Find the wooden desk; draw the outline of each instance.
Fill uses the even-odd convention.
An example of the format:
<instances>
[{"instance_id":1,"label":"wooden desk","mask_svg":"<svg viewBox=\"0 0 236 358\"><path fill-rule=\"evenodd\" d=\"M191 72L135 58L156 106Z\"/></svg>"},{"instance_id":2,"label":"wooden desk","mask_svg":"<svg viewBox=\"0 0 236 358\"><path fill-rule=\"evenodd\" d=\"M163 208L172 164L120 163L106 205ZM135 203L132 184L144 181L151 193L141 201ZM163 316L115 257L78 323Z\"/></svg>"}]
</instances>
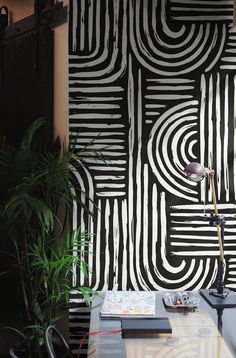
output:
<instances>
[{"instance_id":1,"label":"wooden desk","mask_svg":"<svg viewBox=\"0 0 236 358\"><path fill-rule=\"evenodd\" d=\"M88 353L88 358L191 358L232 358L236 357L236 333L235 329L236 315L236 308L229 308L224 310L222 316L222 322L220 322L216 310L211 308L200 296L200 302L199 309L195 312L180 313L174 312L167 312L163 304L162 299L164 292L156 292L156 316L161 317L169 317L172 328L172 334L168 335L162 334L154 338L136 338L122 339L121 334L90 336L89 340ZM120 329L120 320L100 320L100 314L104 293L101 298L96 297L93 301L91 316L90 331L105 331L109 330ZM217 327L218 322L222 332L222 336Z\"/></svg>"}]
</instances>

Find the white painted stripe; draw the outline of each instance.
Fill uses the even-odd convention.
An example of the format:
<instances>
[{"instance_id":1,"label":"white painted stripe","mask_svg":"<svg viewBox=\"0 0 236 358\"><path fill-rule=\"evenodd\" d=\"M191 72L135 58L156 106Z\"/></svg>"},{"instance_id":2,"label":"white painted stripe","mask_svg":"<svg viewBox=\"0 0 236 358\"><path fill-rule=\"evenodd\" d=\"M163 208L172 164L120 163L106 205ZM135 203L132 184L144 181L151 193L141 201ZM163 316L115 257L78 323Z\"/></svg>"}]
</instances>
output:
<instances>
[{"instance_id":1,"label":"white painted stripe","mask_svg":"<svg viewBox=\"0 0 236 358\"><path fill-rule=\"evenodd\" d=\"M213 205L211 204L206 204L205 206L202 204L197 204L191 205L185 204L187 205L177 205L171 206L171 209L178 210L198 210L203 210L204 208L207 210L213 210ZM231 204L233 203L227 204L218 203L217 205L219 209L236 209L236 204Z\"/></svg>"},{"instance_id":2,"label":"white painted stripe","mask_svg":"<svg viewBox=\"0 0 236 358\"><path fill-rule=\"evenodd\" d=\"M127 161L125 160L111 160L106 159L107 164L110 165L122 165L127 163ZM104 159L98 159L94 158L96 159L84 159L84 162L92 164L104 164Z\"/></svg>"},{"instance_id":3,"label":"white painted stripe","mask_svg":"<svg viewBox=\"0 0 236 358\"><path fill-rule=\"evenodd\" d=\"M167 242L167 222L166 217L167 219L166 210L166 203L165 192L162 192L160 196L160 212L161 222L160 220L161 228L161 248L160 246L161 255L163 262L163 267L169 272L176 273L174 272L179 272L184 269L186 263L183 260L181 264L180 264L178 268L171 266L167 260L166 244Z\"/></svg>"},{"instance_id":4,"label":"white painted stripe","mask_svg":"<svg viewBox=\"0 0 236 358\"><path fill-rule=\"evenodd\" d=\"M99 103L82 103L84 104L74 103L76 104L71 103L70 105L70 109L92 109L90 110L97 109L115 109L120 108L120 105L111 104Z\"/></svg>"},{"instance_id":5,"label":"white painted stripe","mask_svg":"<svg viewBox=\"0 0 236 358\"><path fill-rule=\"evenodd\" d=\"M147 99L153 99L157 100L159 99L166 100L183 99L189 99L194 97L191 95L182 95L178 94L174 95L173 93L173 95L167 94L163 95L159 94L161 95L145 95L144 97Z\"/></svg>"},{"instance_id":6,"label":"white painted stripe","mask_svg":"<svg viewBox=\"0 0 236 358\"><path fill-rule=\"evenodd\" d=\"M193 247L200 247L204 249L205 248L210 247L208 248L213 247L218 247L218 243L214 244L210 243L202 243L204 242L198 243L189 243L179 242L181 243L176 242L172 242L171 245L171 246L180 247L189 247L191 249ZM199 255L195 253L195 257L197 255ZM236 247L236 244L235 245Z\"/></svg>"},{"instance_id":7,"label":"white painted stripe","mask_svg":"<svg viewBox=\"0 0 236 358\"><path fill-rule=\"evenodd\" d=\"M120 236L119 218L118 203L117 199L114 200L113 215L113 242L114 246L112 254L113 254L113 271L114 275L112 288L117 291L119 282L118 283L119 263L119 256Z\"/></svg>"},{"instance_id":8,"label":"white painted stripe","mask_svg":"<svg viewBox=\"0 0 236 358\"><path fill-rule=\"evenodd\" d=\"M194 227L193 226L183 227L175 226L170 229L173 231L204 231L213 232L217 232L217 231L216 227L207 226L206 224L206 226ZM230 232L236 232L236 228L234 229L225 227L225 233Z\"/></svg>"},{"instance_id":9,"label":"white painted stripe","mask_svg":"<svg viewBox=\"0 0 236 358\"><path fill-rule=\"evenodd\" d=\"M195 212L191 213L170 213L170 216L188 217L198 216L199 217L203 217L206 215L203 213L198 212ZM236 215L234 214L224 214L224 217L227 218L229 217L236 218ZM213 211L213 206L212 209ZM228 220L227 221L228 223Z\"/></svg>"},{"instance_id":10,"label":"white painted stripe","mask_svg":"<svg viewBox=\"0 0 236 358\"><path fill-rule=\"evenodd\" d=\"M128 154L124 152L114 152L103 150L101 150L100 153L105 156L105 160L109 161L108 157L111 156L115 157L120 156L125 156Z\"/></svg>"},{"instance_id":11,"label":"white painted stripe","mask_svg":"<svg viewBox=\"0 0 236 358\"><path fill-rule=\"evenodd\" d=\"M176 256L184 257L199 256L206 256L206 251L171 251L171 255L172 254ZM219 251L213 251L209 250L207 253L207 256L210 257L218 257L219 255ZM230 250L230 255L236 255L236 250L232 250L231 252ZM226 251L225 254L226 255L227 255Z\"/></svg>"},{"instance_id":12,"label":"white painted stripe","mask_svg":"<svg viewBox=\"0 0 236 358\"><path fill-rule=\"evenodd\" d=\"M201 78L201 82L200 86L201 90L201 95L200 114L200 131L199 135L200 139L200 163L205 163L205 116L206 96L206 80L204 75L202 73ZM200 182L201 194L201 201L205 201L205 194L206 196L205 190L205 186L206 184L202 181Z\"/></svg>"},{"instance_id":13,"label":"white painted stripe","mask_svg":"<svg viewBox=\"0 0 236 358\"><path fill-rule=\"evenodd\" d=\"M101 97L103 96L98 97L88 96L90 97L83 95L78 96L80 97L76 97L74 100L74 97L70 98L70 103L78 103L82 101L90 102L91 101L103 102L115 101L119 101L123 99L123 97Z\"/></svg>"},{"instance_id":14,"label":"white painted stripe","mask_svg":"<svg viewBox=\"0 0 236 358\"><path fill-rule=\"evenodd\" d=\"M226 36L227 32L226 27L223 23L222 32L222 33L220 37L220 44L219 49L216 56L214 58L210 65L205 69L205 72L208 72L213 68L220 58L221 55L223 51L226 40ZM218 42L219 40L219 35L218 37Z\"/></svg>"},{"instance_id":15,"label":"white painted stripe","mask_svg":"<svg viewBox=\"0 0 236 358\"><path fill-rule=\"evenodd\" d=\"M223 57L220 59L224 62L230 62L235 63L236 59L235 55L234 57L227 56L229 57Z\"/></svg>"},{"instance_id":16,"label":"white painted stripe","mask_svg":"<svg viewBox=\"0 0 236 358\"><path fill-rule=\"evenodd\" d=\"M148 189L148 185L144 184L149 182L148 171L148 165L144 163L143 180L144 187L143 190L143 249L143 263L147 277L148 281L156 291L160 289L160 287L153 278L150 269L149 261L150 261L148 253L148 249L150 245L149 242L150 235L149 234L149 229L148 225L149 221L149 213L148 206L149 200ZM155 264L154 268L157 265Z\"/></svg>"},{"instance_id":17,"label":"white painted stripe","mask_svg":"<svg viewBox=\"0 0 236 358\"><path fill-rule=\"evenodd\" d=\"M95 166L90 166L89 169L101 171L124 171L125 169L126 168L115 167L111 167Z\"/></svg>"},{"instance_id":18,"label":"white painted stripe","mask_svg":"<svg viewBox=\"0 0 236 358\"><path fill-rule=\"evenodd\" d=\"M236 69L236 65L222 65L221 64L220 69L224 69L235 70Z\"/></svg>"},{"instance_id":19,"label":"white painted stripe","mask_svg":"<svg viewBox=\"0 0 236 358\"><path fill-rule=\"evenodd\" d=\"M77 229L77 218L78 220L77 213L77 201L73 199L73 203L72 204L73 208L72 217L72 229L73 231ZM77 270L76 265L73 265L72 270L72 286L73 288L76 287L77 283ZM75 190L72 184L71 185L71 192L75 197ZM77 250L73 250L73 256L77 257L78 253Z\"/></svg>"},{"instance_id":20,"label":"white painted stripe","mask_svg":"<svg viewBox=\"0 0 236 358\"><path fill-rule=\"evenodd\" d=\"M236 49L226 49L225 52L230 53L236 53Z\"/></svg>"},{"instance_id":21,"label":"white painted stripe","mask_svg":"<svg viewBox=\"0 0 236 358\"><path fill-rule=\"evenodd\" d=\"M77 49L77 34L76 29L77 31L78 15L78 6L77 1L73 1L72 21L72 41L73 51L76 51Z\"/></svg>"},{"instance_id":22,"label":"white painted stripe","mask_svg":"<svg viewBox=\"0 0 236 358\"><path fill-rule=\"evenodd\" d=\"M105 209L105 213L103 214L105 217L105 244L104 263L104 271L103 275L104 279L104 283L103 290L107 290L109 286L109 278L110 258L109 243L110 237L110 224L109 222L111 213L110 210L110 204L108 198L106 201Z\"/></svg>"},{"instance_id":23,"label":"white painted stripe","mask_svg":"<svg viewBox=\"0 0 236 358\"><path fill-rule=\"evenodd\" d=\"M210 226L208 225L210 224L205 221L198 219L200 220L193 220L187 221L189 220L183 221L171 220L171 223L176 224L192 225L194 224L203 225ZM236 220L232 221L227 220L226 224L225 224L226 226L231 225L236 225Z\"/></svg>"},{"instance_id":24,"label":"white painted stripe","mask_svg":"<svg viewBox=\"0 0 236 358\"><path fill-rule=\"evenodd\" d=\"M222 153L221 132L221 116L220 95L220 75L221 74L217 73L216 90L216 118L216 176L218 199L219 201L221 198L221 180L222 172L221 174L222 169L221 165Z\"/></svg>"},{"instance_id":25,"label":"white painted stripe","mask_svg":"<svg viewBox=\"0 0 236 358\"><path fill-rule=\"evenodd\" d=\"M94 0L90 0L90 2L88 4L88 37L89 51L91 52L92 47L93 33L94 14Z\"/></svg>"},{"instance_id":26,"label":"white painted stripe","mask_svg":"<svg viewBox=\"0 0 236 358\"><path fill-rule=\"evenodd\" d=\"M157 260L156 249L158 241L158 225L159 221L158 216L158 205L157 186L155 182L152 187L152 232L152 265L157 275Z\"/></svg>"},{"instance_id":27,"label":"white painted stripe","mask_svg":"<svg viewBox=\"0 0 236 358\"><path fill-rule=\"evenodd\" d=\"M140 290L136 280L134 269L134 239L135 241L133 228L134 226L134 215L133 198L134 192L133 183L134 177L133 179L134 172L133 167L134 163L133 158L134 150L135 130L135 126L134 105L135 101L134 80L132 70L133 70L132 65L132 59L129 53L128 64L128 83L127 88L128 110L128 117L130 126L128 135L129 157L128 178L129 176L128 185L128 223L129 245L129 267L130 279L134 290Z\"/></svg>"},{"instance_id":28,"label":"white painted stripe","mask_svg":"<svg viewBox=\"0 0 236 358\"><path fill-rule=\"evenodd\" d=\"M196 140L192 140L189 144L188 152L191 158L192 157L194 160L198 158L196 157L198 156L194 155L193 151L193 147L199 142Z\"/></svg>"},{"instance_id":29,"label":"white painted stripe","mask_svg":"<svg viewBox=\"0 0 236 358\"><path fill-rule=\"evenodd\" d=\"M80 119L78 120L85 119L98 119L96 120L105 119L119 119L123 116L119 114L112 114L88 113L76 113L74 114L70 114L70 118L74 120L75 119Z\"/></svg>"},{"instance_id":30,"label":"white painted stripe","mask_svg":"<svg viewBox=\"0 0 236 358\"><path fill-rule=\"evenodd\" d=\"M79 30L80 38L80 51L83 52L85 47L85 0L80 0L80 32Z\"/></svg>"},{"instance_id":31,"label":"white painted stripe","mask_svg":"<svg viewBox=\"0 0 236 358\"><path fill-rule=\"evenodd\" d=\"M100 263L101 257L100 259L101 251L101 201L99 198L98 202L97 219L96 242L96 246L95 259L95 270L96 274L95 277L96 281L94 286L93 289L96 290L98 289L100 283L101 277Z\"/></svg>"},{"instance_id":32,"label":"white painted stripe","mask_svg":"<svg viewBox=\"0 0 236 358\"><path fill-rule=\"evenodd\" d=\"M225 94L224 92L225 97L225 101L224 118L224 132L223 151L223 159L224 177L224 181L225 187L226 199L225 197L226 202L229 202L229 177L228 158L228 147L229 133L228 135L229 128L228 124L229 112L229 78L228 73L225 78Z\"/></svg>"},{"instance_id":33,"label":"white painted stripe","mask_svg":"<svg viewBox=\"0 0 236 358\"><path fill-rule=\"evenodd\" d=\"M214 151L213 142L213 120L212 116L213 98L213 81L212 74L211 74L209 79L208 98L208 150L207 167L211 169L212 167L213 169L213 155ZM212 200L212 192L209 184L208 189L208 201L211 202Z\"/></svg>"},{"instance_id":34,"label":"white painted stripe","mask_svg":"<svg viewBox=\"0 0 236 358\"><path fill-rule=\"evenodd\" d=\"M167 6L167 2L166 0L161 2L161 12L162 16L160 16L162 25L163 27L164 33L169 37L174 39L179 37L183 35L185 31L186 27L184 26L181 27L179 31L172 31L172 30L168 25L166 20L167 18L166 12Z\"/></svg>"},{"instance_id":35,"label":"white painted stripe","mask_svg":"<svg viewBox=\"0 0 236 358\"><path fill-rule=\"evenodd\" d=\"M124 176L110 176L100 175L98 176L98 175L93 177L95 178L93 179L98 180L122 180L126 177Z\"/></svg>"},{"instance_id":36,"label":"white painted stripe","mask_svg":"<svg viewBox=\"0 0 236 358\"><path fill-rule=\"evenodd\" d=\"M128 289L127 285L128 271L127 273L128 264L127 259L127 255L129 251L127 245L128 240L127 229L128 223L127 214L128 216L127 200L125 199L123 200L122 201L122 225L123 241L122 260L122 290L126 290Z\"/></svg>"},{"instance_id":37,"label":"white painted stripe","mask_svg":"<svg viewBox=\"0 0 236 358\"><path fill-rule=\"evenodd\" d=\"M152 116L157 116L161 113L159 112L145 112L146 115L149 116L147 115Z\"/></svg>"},{"instance_id":38,"label":"white painted stripe","mask_svg":"<svg viewBox=\"0 0 236 358\"><path fill-rule=\"evenodd\" d=\"M120 188L124 188L125 186L125 184L121 184L113 183L115 184L109 183L104 183L100 184L96 184L96 187L99 188L113 188L115 189L118 188L116 189Z\"/></svg>"},{"instance_id":39,"label":"white painted stripe","mask_svg":"<svg viewBox=\"0 0 236 358\"><path fill-rule=\"evenodd\" d=\"M98 124L96 123L70 123L70 128L97 128L98 126ZM126 126L122 124L115 124L99 123L99 129L104 128L108 129L117 128L122 128Z\"/></svg>"},{"instance_id":40,"label":"white painted stripe","mask_svg":"<svg viewBox=\"0 0 236 358\"><path fill-rule=\"evenodd\" d=\"M194 89L194 86L180 86L176 85L174 86L168 85L170 86L165 85L167 86L147 86L147 90L155 91L157 90L168 91L166 92L171 91L178 91Z\"/></svg>"},{"instance_id":41,"label":"white painted stripe","mask_svg":"<svg viewBox=\"0 0 236 358\"><path fill-rule=\"evenodd\" d=\"M110 86L92 87L71 87L70 85L69 90L69 92L72 93L76 92L85 93L100 93L104 94L106 92L110 93L113 92L123 92L124 90L124 88L119 86ZM73 85L77 85L79 84L74 81L70 81L70 84Z\"/></svg>"},{"instance_id":42,"label":"white painted stripe","mask_svg":"<svg viewBox=\"0 0 236 358\"><path fill-rule=\"evenodd\" d=\"M180 78L160 78L154 79L156 78L151 78L146 80L148 82L169 83L167 84L171 83L175 84L184 83L192 83L196 81L194 79Z\"/></svg>"},{"instance_id":43,"label":"white painted stripe","mask_svg":"<svg viewBox=\"0 0 236 358\"><path fill-rule=\"evenodd\" d=\"M142 166L142 160L141 156L142 148L142 88L141 75L141 71L139 68L138 75L138 90L137 101L134 103L137 103L137 136L136 140L138 148L137 148L136 171L136 215L135 250L135 264L140 285L144 290L149 288L142 276L142 271L140 267L140 256L139 249L140 251L141 234L143 238L143 234L141 230L142 220L142 201L143 193L142 180L141 178L143 169Z\"/></svg>"},{"instance_id":44,"label":"white painted stripe","mask_svg":"<svg viewBox=\"0 0 236 358\"><path fill-rule=\"evenodd\" d=\"M108 191L106 192L98 192L95 194L99 197L115 197L120 196L124 196L127 194L124 192L118 192L120 191L115 192Z\"/></svg>"},{"instance_id":45,"label":"white painted stripe","mask_svg":"<svg viewBox=\"0 0 236 358\"><path fill-rule=\"evenodd\" d=\"M172 238L181 239L190 239L191 237L191 240L203 240L203 239L207 241L208 240L212 240L215 238L212 236L201 235L201 239L199 236L191 235L187 234L189 235L180 235L182 234L176 235L172 235L171 233L170 237ZM227 240L235 240L235 236L233 236L227 235Z\"/></svg>"}]
</instances>

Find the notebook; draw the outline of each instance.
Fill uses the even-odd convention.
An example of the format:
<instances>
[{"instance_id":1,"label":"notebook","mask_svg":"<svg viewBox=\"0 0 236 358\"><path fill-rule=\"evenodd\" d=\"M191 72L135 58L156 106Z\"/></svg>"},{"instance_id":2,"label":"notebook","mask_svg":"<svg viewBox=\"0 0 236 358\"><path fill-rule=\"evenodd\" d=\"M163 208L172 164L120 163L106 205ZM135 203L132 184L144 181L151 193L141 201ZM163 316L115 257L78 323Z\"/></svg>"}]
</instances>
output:
<instances>
[{"instance_id":1,"label":"notebook","mask_svg":"<svg viewBox=\"0 0 236 358\"><path fill-rule=\"evenodd\" d=\"M155 292L141 291L107 291L103 305L101 311L101 318L105 318L140 317L155 317Z\"/></svg>"}]
</instances>

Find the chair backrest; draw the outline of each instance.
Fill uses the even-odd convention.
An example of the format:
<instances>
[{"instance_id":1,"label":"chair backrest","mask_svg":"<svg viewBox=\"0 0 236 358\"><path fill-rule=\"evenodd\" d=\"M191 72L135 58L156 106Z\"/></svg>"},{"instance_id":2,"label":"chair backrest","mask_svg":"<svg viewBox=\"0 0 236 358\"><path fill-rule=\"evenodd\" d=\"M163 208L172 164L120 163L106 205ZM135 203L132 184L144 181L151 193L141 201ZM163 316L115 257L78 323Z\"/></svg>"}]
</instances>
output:
<instances>
[{"instance_id":1,"label":"chair backrest","mask_svg":"<svg viewBox=\"0 0 236 358\"><path fill-rule=\"evenodd\" d=\"M51 325L52 326L47 327L45 334L45 343L48 355L49 358L61 358L72 357L72 354L70 349L65 339L61 333L59 332L57 328ZM60 354L56 354L53 341L52 339L52 335L53 336L58 339L59 339L60 345L62 351Z\"/></svg>"}]
</instances>

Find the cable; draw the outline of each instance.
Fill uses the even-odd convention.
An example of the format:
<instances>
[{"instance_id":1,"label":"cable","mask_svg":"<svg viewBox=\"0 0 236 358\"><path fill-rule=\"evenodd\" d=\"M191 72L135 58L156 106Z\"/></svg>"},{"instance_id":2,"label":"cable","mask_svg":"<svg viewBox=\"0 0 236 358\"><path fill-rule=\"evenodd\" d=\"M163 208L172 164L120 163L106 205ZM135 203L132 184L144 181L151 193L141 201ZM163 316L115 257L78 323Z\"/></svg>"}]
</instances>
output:
<instances>
[{"instance_id":1,"label":"cable","mask_svg":"<svg viewBox=\"0 0 236 358\"><path fill-rule=\"evenodd\" d=\"M80 343L78 350L77 358L80 358L80 352L85 340L87 337L88 336L92 335L113 334L121 333L121 330L111 330L107 331L95 331L86 333L83 337Z\"/></svg>"}]
</instances>

